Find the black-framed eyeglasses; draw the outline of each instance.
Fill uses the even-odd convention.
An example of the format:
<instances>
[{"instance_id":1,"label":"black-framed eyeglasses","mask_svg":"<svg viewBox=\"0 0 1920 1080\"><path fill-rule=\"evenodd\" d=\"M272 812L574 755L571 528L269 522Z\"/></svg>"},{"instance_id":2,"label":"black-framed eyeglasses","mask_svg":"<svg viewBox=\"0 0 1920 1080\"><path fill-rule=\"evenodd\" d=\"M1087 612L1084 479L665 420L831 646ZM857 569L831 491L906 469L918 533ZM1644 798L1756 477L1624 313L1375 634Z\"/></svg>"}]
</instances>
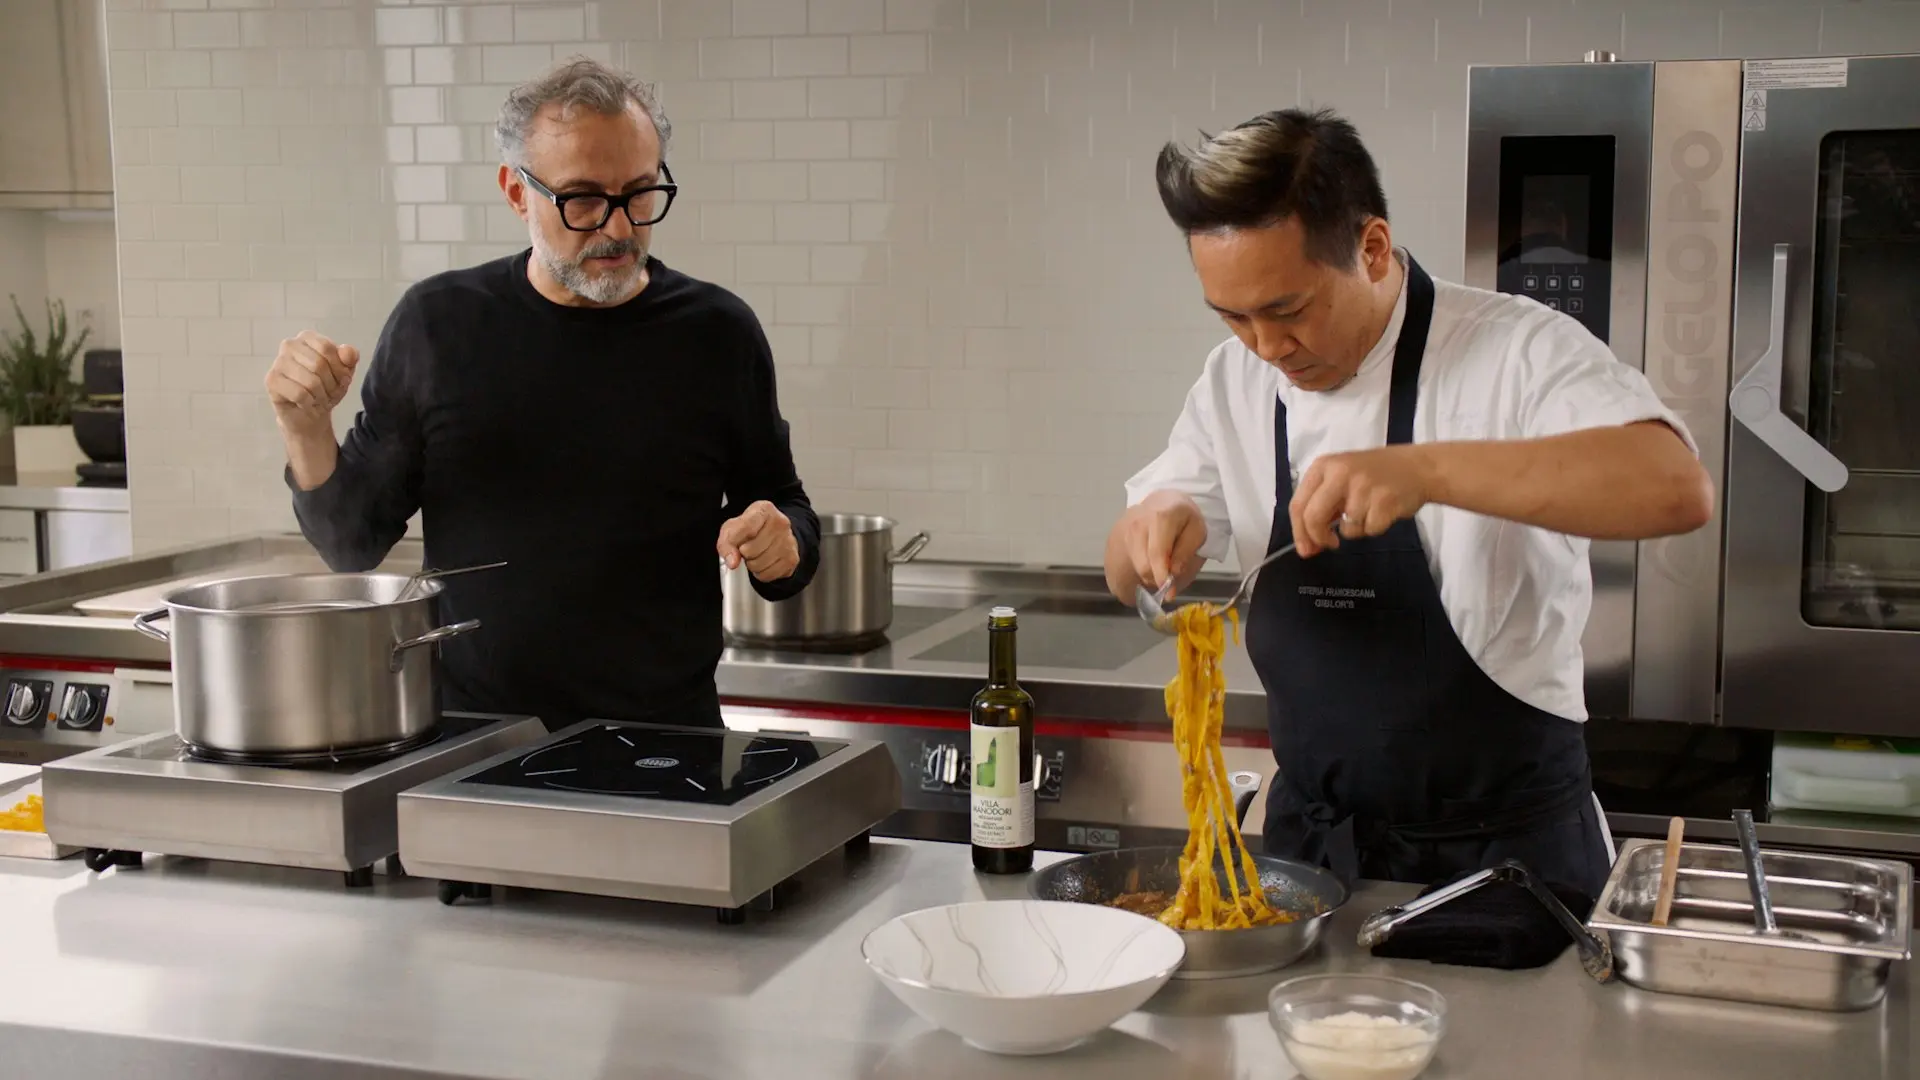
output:
<instances>
[{"instance_id":1,"label":"black-framed eyeglasses","mask_svg":"<svg viewBox=\"0 0 1920 1080\"><path fill-rule=\"evenodd\" d=\"M653 224L665 218L679 189L664 161L661 166L663 181L616 196L599 193L579 193L557 194L523 167L515 166L516 170L529 187L553 203L559 212L564 226L572 231L593 232L602 228L616 210L623 210L635 228Z\"/></svg>"}]
</instances>

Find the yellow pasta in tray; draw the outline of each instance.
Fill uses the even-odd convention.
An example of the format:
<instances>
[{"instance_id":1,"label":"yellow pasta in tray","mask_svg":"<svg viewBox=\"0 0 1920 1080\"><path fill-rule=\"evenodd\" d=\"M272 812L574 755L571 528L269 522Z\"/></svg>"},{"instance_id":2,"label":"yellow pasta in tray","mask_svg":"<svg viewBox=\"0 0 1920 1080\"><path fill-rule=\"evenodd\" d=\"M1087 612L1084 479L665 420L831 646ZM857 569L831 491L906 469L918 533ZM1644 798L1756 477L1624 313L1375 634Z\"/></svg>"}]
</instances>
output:
<instances>
[{"instance_id":1,"label":"yellow pasta in tray","mask_svg":"<svg viewBox=\"0 0 1920 1080\"><path fill-rule=\"evenodd\" d=\"M6 810L0 810L0 829L16 831L45 832L44 813L44 803L41 795L33 794Z\"/></svg>"},{"instance_id":2,"label":"yellow pasta in tray","mask_svg":"<svg viewBox=\"0 0 1920 1080\"><path fill-rule=\"evenodd\" d=\"M1191 603L1170 612L1178 632L1178 674L1166 687L1166 704L1182 769L1182 798L1190 832L1180 859L1180 884L1173 900L1158 917L1165 925L1182 930L1241 929L1293 920L1293 913L1273 909L1267 902L1256 865L1239 829L1221 747L1226 682L1223 669L1226 619L1232 618L1238 631L1237 613L1223 614L1204 603Z\"/></svg>"}]
</instances>

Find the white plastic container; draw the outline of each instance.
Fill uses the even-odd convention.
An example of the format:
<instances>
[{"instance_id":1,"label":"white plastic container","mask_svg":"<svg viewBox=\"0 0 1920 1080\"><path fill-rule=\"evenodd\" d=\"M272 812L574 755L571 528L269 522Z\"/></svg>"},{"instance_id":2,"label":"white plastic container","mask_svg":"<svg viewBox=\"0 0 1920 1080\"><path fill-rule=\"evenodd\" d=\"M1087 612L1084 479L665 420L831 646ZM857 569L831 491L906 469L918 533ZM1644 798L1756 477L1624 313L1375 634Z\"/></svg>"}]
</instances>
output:
<instances>
[{"instance_id":1,"label":"white plastic container","mask_svg":"<svg viewBox=\"0 0 1920 1080\"><path fill-rule=\"evenodd\" d=\"M1783 733L1776 737L1773 752L1769 799L1772 809L1803 809L1920 818L1920 739Z\"/></svg>"}]
</instances>

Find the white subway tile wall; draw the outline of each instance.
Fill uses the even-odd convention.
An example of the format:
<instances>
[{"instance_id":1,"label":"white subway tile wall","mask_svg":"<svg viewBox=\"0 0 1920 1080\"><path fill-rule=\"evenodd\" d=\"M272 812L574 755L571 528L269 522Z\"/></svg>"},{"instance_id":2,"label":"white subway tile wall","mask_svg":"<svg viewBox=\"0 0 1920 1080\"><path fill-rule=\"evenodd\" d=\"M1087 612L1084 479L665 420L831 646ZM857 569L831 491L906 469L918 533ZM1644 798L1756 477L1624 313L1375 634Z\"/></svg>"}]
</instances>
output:
<instances>
[{"instance_id":1,"label":"white subway tile wall","mask_svg":"<svg viewBox=\"0 0 1920 1080\"><path fill-rule=\"evenodd\" d=\"M1154 196L1150 164L1159 147L1282 105L1330 104L1357 124L1384 168L1397 236L1441 276L1457 276L1462 260L1466 67L1471 62L1566 61L1599 47L1636 59L1920 50L1920 3L1633 0L622 0L498 4L336 0L107 0L135 545L142 549L294 524L281 478L282 449L259 381L278 340L306 326L370 350L398 293L419 277L519 250L527 236L496 190L489 123L509 85L577 54L610 61L657 82L676 130L670 157L684 192L655 238L666 262L739 291L767 325L801 471L820 509L887 513L935 536L928 557L1096 564L1126 476L1157 451L1208 349L1221 339ZM345 431L357 396L335 418Z\"/></svg>"}]
</instances>

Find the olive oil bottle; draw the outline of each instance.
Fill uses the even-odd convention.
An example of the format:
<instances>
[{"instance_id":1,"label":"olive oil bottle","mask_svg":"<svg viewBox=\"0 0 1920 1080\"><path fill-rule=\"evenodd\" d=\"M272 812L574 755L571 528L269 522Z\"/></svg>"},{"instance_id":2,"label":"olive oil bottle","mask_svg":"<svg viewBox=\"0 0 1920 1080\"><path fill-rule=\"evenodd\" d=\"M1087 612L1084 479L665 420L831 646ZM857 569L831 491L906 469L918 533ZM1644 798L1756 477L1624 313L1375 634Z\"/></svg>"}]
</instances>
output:
<instances>
[{"instance_id":1,"label":"olive oil bottle","mask_svg":"<svg viewBox=\"0 0 1920 1080\"><path fill-rule=\"evenodd\" d=\"M1016 612L1012 607L994 607L989 614L989 669L987 685L975 694L970 707L971 755L971 837L973 866L986 873L1020 873L1032 870L1034 851L1034 732L1031 696L1018 685L1016 670Z\"/></svg>"}]
</instances>

